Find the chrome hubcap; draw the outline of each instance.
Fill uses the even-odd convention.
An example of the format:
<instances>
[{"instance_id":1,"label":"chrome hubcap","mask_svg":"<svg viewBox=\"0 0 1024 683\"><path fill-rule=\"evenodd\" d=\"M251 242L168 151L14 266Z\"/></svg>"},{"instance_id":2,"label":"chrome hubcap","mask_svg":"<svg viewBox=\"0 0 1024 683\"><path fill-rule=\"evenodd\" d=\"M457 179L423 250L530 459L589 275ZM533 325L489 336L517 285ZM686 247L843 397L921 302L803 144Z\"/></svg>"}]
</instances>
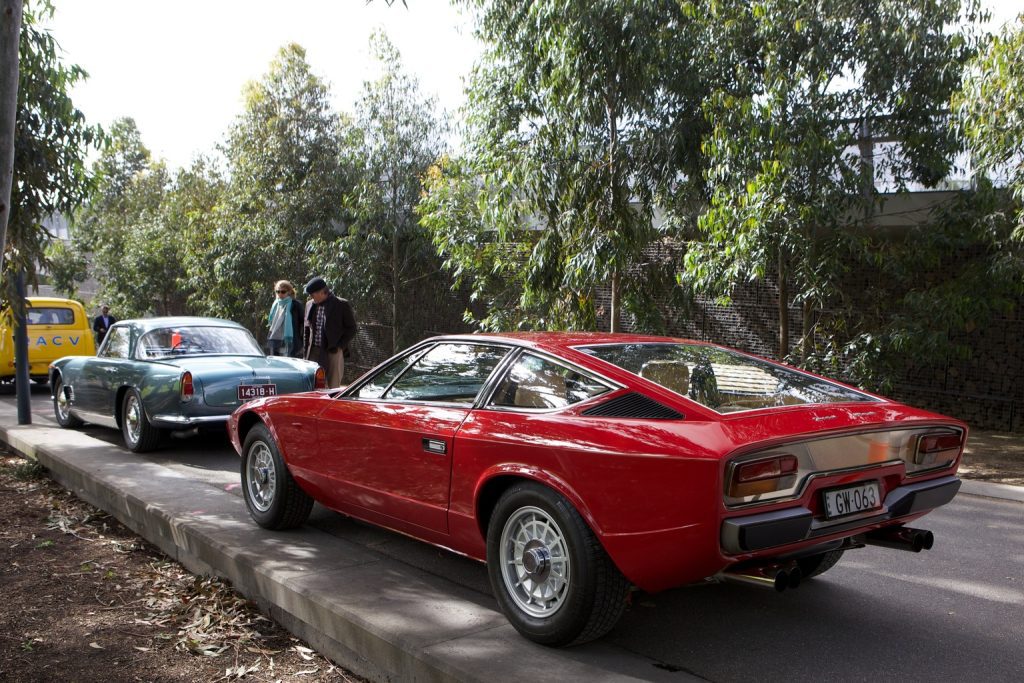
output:
<instances>
[{"instance_id":1,"label":"chrome hubcap","mask_svg":"<svg viewBox=\"0 0 1024 683\"><path fill-rule=\"evenodd\" d=\"M249 500L258 511L265 512L269 509L273 502L276 488L276 474L273 458L269 448L263 441L256 441L249 451L246 482Z\"/></svg>"},{"instance_id":2,"label":"chrome hubcap","mask_svg":"<svg viewBox=\"0 0 1024 683\"><path fill-rule=\"evenodd\" d=\"M66 391L62 384L58 384L56 388L55 398L58 413L61 420L66 420L69 414L69 404Z\"/></svg>"},{"instance_id":3,"label":"chrome hubcap","mask_svg":"<svg viewBox=\"0 0 1024 683\"><path fill-rule=\"evenodd\" d=\"M141 407L136 397L134 395L129 398L127 403L124 417L127 427L127 432L129 440L133 443L138 442L141 425Z\"/></svg>"},{"instance_id":4,"label":"chrome hubcap","mask_svg":"<svg viewBox=\"0 0 1024 683\"><path fill-rule=\"evenodd\" d=\"M550 550L539 541L535 539L527 544L522 557L523 567L527 575L531 580L539 582L546 581L550 574L551 562Z\"/></svg>"},{"instance_id":5,"label":"chrome hubcap","mask_svg":"<svg viewBox=\"0 0 1024 683\"><path fill-rule=\"evenodd\" d=\"M571 577L571 567L566 539L556 523L545 511L535 507L525 507L516 511L505 524L501 538L501 563L503 580L508 593L522 610L534 617L550 617L563 605L568 593Z\"/></svg>"}]
</instances>

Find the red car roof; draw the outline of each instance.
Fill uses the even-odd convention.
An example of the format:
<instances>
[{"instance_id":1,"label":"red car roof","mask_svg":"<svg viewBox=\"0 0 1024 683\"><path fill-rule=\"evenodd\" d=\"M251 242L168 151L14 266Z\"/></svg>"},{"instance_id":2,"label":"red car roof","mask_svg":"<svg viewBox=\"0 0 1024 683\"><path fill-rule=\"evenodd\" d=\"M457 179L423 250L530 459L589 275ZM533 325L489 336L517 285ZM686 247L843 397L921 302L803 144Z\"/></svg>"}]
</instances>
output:
<instances>
[{"instance_id":1,"label":"red car roof","mask_svg":"<svg viewBox=\"0 0 1024 683\"><path fill-rule=\"evenodd\" d=\"M634 334L601 332L547 331L527 331L525 332L490 333L477 333L469 335L446 335L436 339L449 338L467 338L479 340L508 341L551 350L563 350L577 346L614 343L620 344L633 343L682 343L702 345L709 345L705 342L701 342L671 337Z\"/></svg>"}]
</instances>

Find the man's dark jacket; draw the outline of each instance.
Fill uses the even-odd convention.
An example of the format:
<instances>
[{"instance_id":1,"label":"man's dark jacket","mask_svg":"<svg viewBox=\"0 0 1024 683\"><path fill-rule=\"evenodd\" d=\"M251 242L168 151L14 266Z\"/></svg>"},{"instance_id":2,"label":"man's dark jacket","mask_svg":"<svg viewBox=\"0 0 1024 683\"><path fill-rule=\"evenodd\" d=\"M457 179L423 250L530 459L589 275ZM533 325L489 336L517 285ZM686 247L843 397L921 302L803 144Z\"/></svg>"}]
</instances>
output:
<instances>
[{"instance_id":1,"label":"man's dark jacket","mask_svg":"<svg viewBox=\"0 0 1024 683\"><path fill-rule=\"evenodd\" d=\"M292 340L292 346L288 350L288 354L293 357L302 357L303 353L303 304L297 300L293 298L291 302L290 311L293 335Z\"/></svg>"},{"instance_id":2,"label":"man's dark jacket","mask_svg":"<svg viewBox=\"0 0 1024 683\"><path fill-rule=\"evenodd\" d=\"M109 328L115 324L118 320L113 316L108 314L109 324L106 326L103 325L103 315L97 315L94 319L92 328L97 337L97 343L101 342Z\"/></svg>"},{"instance_id":3,"label":"man's dark jacket","mask_svg":"<svg viewBox=\"0 0 1024 683\"><path fill-rule=\"evenodd\" d=\"M347 300L339 298L331 292L321 304L313 304L310 308L307 319L310 325L310 338L308 343L311 350L314 340L314 332L316 328L316 320L319 307L324 307L326 315L322 344L319 350L320 358L314 358L307 353L308 359L327 364L327 353L331 350L339 348L345 351L357 331L357 325L353 308Z\"/></svg>"}]
</instances>

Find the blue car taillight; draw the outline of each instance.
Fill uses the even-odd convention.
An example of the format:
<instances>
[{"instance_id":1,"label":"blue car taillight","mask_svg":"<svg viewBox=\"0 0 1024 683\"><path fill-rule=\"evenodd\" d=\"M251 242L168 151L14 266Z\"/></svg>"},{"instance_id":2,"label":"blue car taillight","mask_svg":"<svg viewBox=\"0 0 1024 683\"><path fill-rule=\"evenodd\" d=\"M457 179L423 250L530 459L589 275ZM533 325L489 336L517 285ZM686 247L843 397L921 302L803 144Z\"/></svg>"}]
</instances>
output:
<instances>
[{"instance_id":1,"label":"blue car taillight","mask_svg":"<svg viewBox=\"0 0 1024 683\"><path fill-rule=\"evenodd\" d=\"M194 387L193 378L191 372L185 371L182 375L180 381L180 397L182 401L191 401L194 395Z\"/></svg>"}]
</instances>

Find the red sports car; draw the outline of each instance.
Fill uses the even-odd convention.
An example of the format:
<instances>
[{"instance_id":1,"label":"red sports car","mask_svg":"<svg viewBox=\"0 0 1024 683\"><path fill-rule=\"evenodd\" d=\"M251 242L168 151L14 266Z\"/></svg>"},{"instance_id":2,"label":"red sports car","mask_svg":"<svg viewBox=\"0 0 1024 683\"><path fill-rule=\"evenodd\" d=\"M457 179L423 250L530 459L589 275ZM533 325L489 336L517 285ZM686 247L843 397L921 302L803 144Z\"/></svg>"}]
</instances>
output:
<instances>
[{"instance_id":1,"label":"red sports car","mask_svg":"<svg viewBox=\"0 0 1024 683\"><path fill-rule=\"evenodd\" d=\"M242 489L250 513L261 527L282 529L304 524L314 502L486 562L497 602L510 621L526 638L552 646L586 642L609 631L624 611L631 585L650 592L711 578L764 583L781 590L830 569L846 551L872 544L913 551L931 548L932 534L905 525L953 498L961 483L955 475L968 430L965 424L721 346L661 337L588 333L525 333L437 337L420 343L380 365L343 390L281 396L247 402L230 417L229 432L241 459Z\"/></svg>"}]
</instances>

